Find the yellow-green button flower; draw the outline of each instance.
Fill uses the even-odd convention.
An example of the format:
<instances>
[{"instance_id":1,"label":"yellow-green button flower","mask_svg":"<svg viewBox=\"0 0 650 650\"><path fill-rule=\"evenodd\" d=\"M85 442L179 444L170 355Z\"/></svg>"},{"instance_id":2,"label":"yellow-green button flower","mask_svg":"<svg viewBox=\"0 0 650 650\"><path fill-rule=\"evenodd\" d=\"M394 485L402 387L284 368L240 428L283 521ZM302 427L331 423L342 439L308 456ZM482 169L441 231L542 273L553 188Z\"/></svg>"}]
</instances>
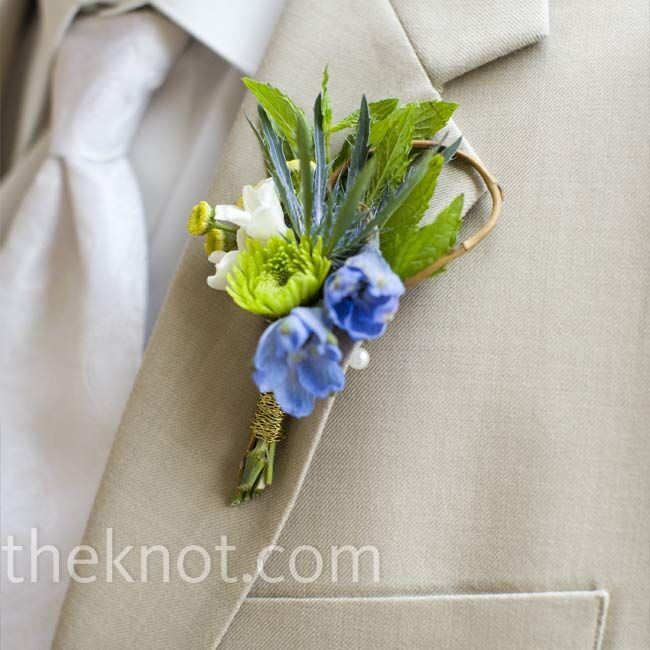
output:
<instances>
[{"instance_id":1,"label":"yellow-green button flower","mask_svg":"<svg viewBox=\"0 0 650 650\"><path fill-rule=\"evenodd\" d=\"M196 236L200 236L206 234L214 223L214 210L206 201L202 201L193 207L187 223L187 229L190 234Z\"/></svg>"},{"instance_id":2,"label":"yellow-green button flower","mask_svg":"<svg viewBox=\"0 0 650 650\"><path fill-rule=\"evenodd\" d=\"M232 250L237 247L235 230L229 230L221 228L212 228L204 235L204 248L206 255L210 255L216 251L222 251L227 252Z\"/></svg>"}]
</instances>

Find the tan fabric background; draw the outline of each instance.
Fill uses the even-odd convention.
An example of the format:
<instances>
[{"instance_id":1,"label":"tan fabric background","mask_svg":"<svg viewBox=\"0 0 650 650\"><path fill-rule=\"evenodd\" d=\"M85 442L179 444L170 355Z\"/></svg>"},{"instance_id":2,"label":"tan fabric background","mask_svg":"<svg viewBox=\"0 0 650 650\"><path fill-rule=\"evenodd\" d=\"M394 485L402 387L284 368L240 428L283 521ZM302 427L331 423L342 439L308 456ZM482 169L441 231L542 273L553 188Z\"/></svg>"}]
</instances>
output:
<instances>
[{"instance_id":1,"label":"tan fabric background","mask_svg":"<svg viewBox=\"0 0 650 650\"><path fill-rule=\"evenodd\" d=\"M551 584L596 585L608 589L611 597L604 648L620 650L650 646L650 450L650 321L649 60L648 3L639 0L616 7L600 0L551 1L551 34L540 47L523 50L447 85L444 93L463 105L458 121L506 189L507 202L500 231L468 265L478 263L481 254L490 254L490 280L479 299L474 290L465 300L480 304L474 325L483 332L495 327L496 356L491 369L496 394L487 397L489 380L477 396L468 378L468 400L487 400L478 430L488 434L487 454L498 453L489 481L483 501L496 538L485 573L503 584L527 575L529 588ZM475 351L480 374L485 372L487 341Z\"/></svg>"},{"instance_id":2,"label":"tan fabric background","mask_svg":"<svg viewBox=\"0 0 650 650\"><path fill-rule=\"evenodd\" d=\"M599 647L606 600L605 593L596 591L558 593L444 596L419 596L368 598L247 598L220 646L222 650L249 648L260 650L276 650L287 646L298 649L321 650L363 648L436 648L455 650L523 650L593 650ZM260 621L269 622L260 632Z\"/></svg>"},{"instance_id":3,"label":"tan fabric background","mask_svg":"<svg viewBox=\"0 0 650 650\"><path fill-rule=\"evenodd\" d=\"M370 345L371 367L351 375L343 396L296 427L283 445L274 492L243 510L223 506L242 444L232 432L246 429L255 391L241 365L254 349L257 324L203 286L209 268L196 248L184 260L128 409L86 538L101 549L105 526L114 526L117 545L167 543L171 551L189 543L213 545L222 533L241 548L231 565L232 575L251 569L256 551L282 529L279 544L288 549L308 543L326 552L331 544L376 545L381 552L381 581L375 584L364 570L360 582L254 583L254 597L374 596L607 590L611 598L603 648L637 649L648 644L648 431L650 424L648 149L648 93L647 5L637 0L619 12L602 0L552 3L552 37L543 43L468 74L445 87L445 97L462 102L457 120L507 192L501 228L479 250L406 298L396 322L384 339ZM363 88L372 96L395 93L406 99L433 93L390 5L369 0L348 11L348 3L290 3L265 67L275 82L304 102L313 95L317 71L329 60L339 115ZM210 648L222 638L246 589L217 582L206 583L74 585L60 625L56 648ZM567 596L576 616L551 616L538 636L520 636L528 621L544 619L536 601L488 626L494 595L479 610L441 607L418 616L411 610L364 607L362 616L349 619L337 599L315 617L361 644L355 624L388 630L393 622L411 621L422 647L452 617L464 637L491 648L547 647L555 637L578 649L597 647L604 617ZM251 162L260 160L252 138L235 135L212 198L233 200L241 183L262 173ZM289 611L281 620L286 632L268 632L269 616L246 602L240 611L251 634L304 648L304 618ZM222 642L228 648L254 647L235 620ZM287 575L287 554L274 554L266 565L268 575ZM436 46L403 20L417 53ZM344 16L345 26L335 44L328 33ZM301 490L301 464L314 457Z\"/></svg>"}]
</instances>

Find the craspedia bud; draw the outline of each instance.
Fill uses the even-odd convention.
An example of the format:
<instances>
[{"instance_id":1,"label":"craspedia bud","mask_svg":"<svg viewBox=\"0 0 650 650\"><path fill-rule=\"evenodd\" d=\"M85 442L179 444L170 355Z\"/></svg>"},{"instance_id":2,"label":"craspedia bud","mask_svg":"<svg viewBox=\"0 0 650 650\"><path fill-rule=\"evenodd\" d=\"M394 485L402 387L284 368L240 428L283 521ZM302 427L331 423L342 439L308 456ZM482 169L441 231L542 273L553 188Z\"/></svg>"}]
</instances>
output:
<instances>
[{"instance_id":1,"label":"craspedia bud","mask_svg":"<svg viewBox=\"0 0 650 650\"><path fill-rule=\"evenodd\" d=\"M300 170L300 160L298 159L293 159L288 161L287 162L287 166L291 174L292 173L298 174Z\"/></svg>"},{"instance_id":2,"label":"craspedia bud","mask_svg":"<svg viewBox=\"0 0 650 650\"><path fill-rule=\"evenodd\" d=\"M224 251L226 252L232 250L236 247L236 235L234 231L229 231L218 228L212 228L205 234L204 241L204 249L207 256L216 251Z\"/></svg>"},{"instance_id":3,"label":"craspedia bud","mask_svg":"<svg viewBox=\"0 0 650 650\"><path fill-rule=\"evenodd\" d=\"M289 170L292 183L294 190L299 191L301 183L300 168L300 159L293 159L286 162ZM310 166L312 173L316 170L316 165L314 161L310 161Z\"/></svg>"},{"instance_id":4,"label":"craspedia bud","mask_svg":"<svg viewBox=\"0 0 650 650\"><path fill-rule=\"evenodd\" d=\"M190 234L196 236L200 236L206 234L210 229L213 224L214 218L214 210L206 201L202 201L194 206L187 222L187 229Z\"/></svg>"}]
</instances>

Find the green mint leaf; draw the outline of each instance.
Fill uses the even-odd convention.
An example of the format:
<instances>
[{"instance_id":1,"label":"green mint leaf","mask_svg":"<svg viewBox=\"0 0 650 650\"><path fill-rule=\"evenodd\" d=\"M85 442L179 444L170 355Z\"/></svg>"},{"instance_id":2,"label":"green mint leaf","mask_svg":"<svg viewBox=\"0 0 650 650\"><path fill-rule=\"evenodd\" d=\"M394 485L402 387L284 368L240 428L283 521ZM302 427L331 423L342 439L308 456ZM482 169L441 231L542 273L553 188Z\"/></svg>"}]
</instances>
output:
<instances>
[{"instance_id":1,"label":"green mint leaf","mask_svg":"<svg viewBox=\"0 0 650 650\"><path fill-rule=\"evenodd\" d=\"M430 139L438 132L445 127L459 105L451 102L437 101L433 100L413 103L415 116L414 139Z\"/></svg>"},{"instance_id":2,"label":"green mint leaf","mask_svg":"<svg viewBox=\"0 0 650 650\"><path fill-rule=\"evenodd\" d=\"M399 103L399 99L389 98L369 103L368 107L371 123L378 122L383 120L396 110ZM330 128L330 132L332 133L349 128L356 128L359 117L358 109Z\"/></svg>"},{"instance_id":3,"label":"green mint leaf","mask_svg":"<svg viewBox=\"0 0 650 650\"><path fill-rule=\"evenodd\" d=\"M382 252L395 273L399 275L401 279L406 279L418 273L447 253L455 244L462 220L461 215L464 197L460 194L439 214L434 222L420 228L415 228L399 233L382 247Z\"/></svg>"},{"instance_id":4,"label":"green mint leaf","mask_svg":"<svg viewBox=\"0 0 650 650\"><path fill-rule=\"evenodd\" d=\"M415 115L415 123L413 135L413 139L430 139L447 124L458 105L453 103L440 101L425 101L411 103L406 105L412 107ZM376 146L382 140L391 124L391 119L392 115L388 115L386 118L376 121L372 124L369 140L371 146Z\"/></svg>"},{"instance_id":5,"label":"green mint leaf","mask_svg":"<svg viewBox=\"0 0 650 650\"><path fill-rule=\"evenodd\" d=\"M392 121L395 114L393 113L385 118L372 123L369 138L369 143L371 146L375 146L379 144L392 124Z\"/></svg>"},{"instance_id":6,"label":"green mint leaf","mask_svg":"<svg viewBox=\"0 0 650 650\"><path fill-rule=\"evenodd\" d=\"M394 98L387 98L369 103L369 110L371 118L376 121L381 120L387 117L396 110L399 104L399 100Z\"/></svg>"},{"instance_id":7,"label":"green mint leaf","mask_svg":"<svg viewBox=\"0 0 650 650\"><path fill-rule=\"evenodd\" d=\"M352 143L351 139L347 138L343 143L338 153L331 163L331 169L336 170L338 169L350 160L351 156L352 148Z\"/></svg>"},{"instance_id":8,"label":"green mint leaf","mask_svg":"<svg viewBox=\"0 0 650 650\"><path fill-rule=\"evenodd\" d=\"M439 174L443 166L443 156L428 152L423 155L421 160L413 170L408 175L400 187L385 203L382 208L382 243L386 243L401 231L409 230L418 225L425 213L434 194Z\"/></svg>"},{"instance_id":9,"label":"green mint leaf","mask_svg":"<svg viewBox=\"0 0 650 650\"><path fill-rule=\"evenodd\" d=\"M409 165L409 158L414 127L415 116L412 106L405 106L395 112L390 125L381 141L376 147L374 157L377 162L377 169L368 200L369 204L382 195L386 188L392 189L402 181Z\"/></svg>"},{"instance_id":10,"label":"green mint leaf","mask_svg":"<svg viewBox=\"0 0 650 650\"><path fill-rule=\"evenodd\" d=\"M244 76L242 81L253 94L259 103L266 111L279 135L283 136L289 144L293 153L297 155L297 131L298 115L304 116L303 111L288 97L278 89L272 86Z\"/></svg>"}]
</instances>

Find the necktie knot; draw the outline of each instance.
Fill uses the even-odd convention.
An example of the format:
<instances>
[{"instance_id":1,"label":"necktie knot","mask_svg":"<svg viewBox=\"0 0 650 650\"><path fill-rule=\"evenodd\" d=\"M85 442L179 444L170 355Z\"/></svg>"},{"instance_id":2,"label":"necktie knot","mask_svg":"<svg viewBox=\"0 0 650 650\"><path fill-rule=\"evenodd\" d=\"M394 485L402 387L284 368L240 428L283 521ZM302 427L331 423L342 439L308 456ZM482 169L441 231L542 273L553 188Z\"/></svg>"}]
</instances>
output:
<instances>
[{"instance_id":1,"label":"necktie knot","mask_svg":"<svg viewBox=\"0 0 650 650\"><path fill-rule=\"evenodd\" d=\"M53 74L52 100L52 153L66 157L82 158L95 161L111 160L127 153L152 93L161 85L174 61L186 42L186 34L160 16L152 16L146 21L136 12L107 19L82 18L73 25L58 55Z\"/></svg>"}]
</instances>

